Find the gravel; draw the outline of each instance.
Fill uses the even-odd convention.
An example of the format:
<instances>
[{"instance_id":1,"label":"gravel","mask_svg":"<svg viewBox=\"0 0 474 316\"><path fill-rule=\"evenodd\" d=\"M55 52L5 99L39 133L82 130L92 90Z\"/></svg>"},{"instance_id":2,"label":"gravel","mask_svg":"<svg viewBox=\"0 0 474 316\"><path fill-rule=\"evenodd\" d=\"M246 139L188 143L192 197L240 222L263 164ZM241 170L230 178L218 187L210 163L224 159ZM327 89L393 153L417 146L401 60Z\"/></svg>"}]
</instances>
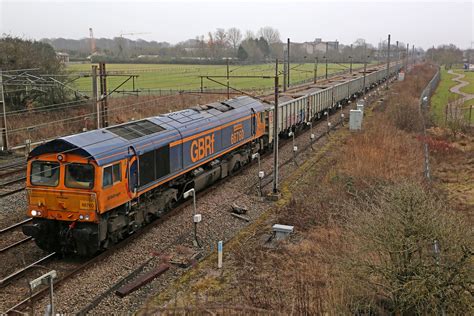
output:
<instances>
[{"instance_id":1,"label":"gravel","mask_svg":"<svg viewBox=\"0 0 474 316\"><path fill-rule=\"evenodd\" d=\"M191 205L174 214L167 219L99 262L69 280L60 287L55 289L56 313L76 313L86 306L97 296L105 292L153 256L157 254L171 255L182 246L193 247L193 227L192 218L193 210ZM255 195L258 169L256 162L223 184L217 184L211 193L197 199L197 212L202 214L202 221L198 226L198 235L203 247L201 251L204 256L214 251L219 240L229 240L268 209L273 203L263 201ZM116 314L135 312L149 298L167 287L187 270L173 266L167 272L150 283L122 299L114 294L107 295L90 313L96 314L112 313ZM248 209L247 215L253 220L249 223L230 216L230 208L233 203ZM292 142L288 141L279 150L280 164L293 157ZM261 158L262 171L270 175L273 162L273 156L269 155ZM280 168L280 180L287 178L296 168L295 163L289 163ZM300 150L309 143L309 129L295 139L295 143ZM18 218L22 218L18 209L26 209L26 202L17 198L10 200L15 206ZM313 133L319 135L326 132L325 120L313 127ZM46 298L36 303L35 310L43 310L50 301ZM297 160L301 164L312 151L308 150L298 153ZM158 266L161 258L157 257L149 262L144 271ZM324 137L314 144L315 151L327 142L328 138ZM333 124L339 120L339 114L330 117ZM271 184L263 188L267 192L271 191ZM343 111L348 114L349 106ZM14 305L11 300L7 305Z\"/></svg>"},{"instance_id":2,"label":"gravel","mask_svg":"<svg viewBox=\"0 0 474 316\"><path fill-rule=\"evenodd\" d=\"M64 285L55 291L57 312L66 313L76 313L86 306L96 297L100 295L119 282L156 253L168 255L172 254L176 248L182 246L193 247L193 241L192 206L188 206L165 221L112 254L102 261L73 278ZM254 221L273 204L269 202L264 202L253 193L248 195L249 191L256 192L255 188L248 190L257 180L258 164L253 164L237 175L228 180L224 185L216 185L212 192L197 200L197 212L202 214L203 221L198 225L198 236L203 245L202 250L203 255L207 255L214 251L219 240L228 240L249 224L230 215L230 208L233 203L248 209L247 215ZM94 314L117 313L128 313L133 312L140 308L147 299L164 289L186 270L173 266L167 272L150 283L124 298L120 298L113 293L106 296L90 313ZM289 140L280 150L280 164L293 157L292 144ZM309 129L295 139L295 144L301 149L309 143ZM261 157L262 169L269 175L273 162L272 155ZM280 179L284 179L292 173L296 167L292 162L280 168ZM313 133L319 135L326 132L327 127L324 121L313 127ZM310 149L297 155L297 160L300 164L312 153ZM159 265L160 259L156 258L151 260L145 271ZM328 138L324 137L314 144L315 151L327 142ZM39 308L44 308L48 302L46 298L37 304ZM339 119L339 115L333 115L331 121L335 124ZM265 192L271 190L271 185L267 185ZM345 113L350 109L346 108Z\"/></svg>"}]
</instances>

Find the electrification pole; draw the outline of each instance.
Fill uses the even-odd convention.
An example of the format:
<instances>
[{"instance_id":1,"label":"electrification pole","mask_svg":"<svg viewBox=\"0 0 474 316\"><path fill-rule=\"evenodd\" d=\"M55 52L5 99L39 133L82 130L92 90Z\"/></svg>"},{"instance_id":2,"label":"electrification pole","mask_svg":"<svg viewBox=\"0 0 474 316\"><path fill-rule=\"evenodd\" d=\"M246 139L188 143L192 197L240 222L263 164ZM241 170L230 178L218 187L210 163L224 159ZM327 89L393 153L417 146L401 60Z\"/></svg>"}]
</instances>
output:
<instances>
[{"instance_id":1,"label":"electrification pole","mask_svg":"<svg viewBox=\"0 0 474 316\"><path fill-rule=\"evenodd\" d=\"M328 42L326 42L326 47L325 62L325 79L329 78L328 77L328 60L327 62L328 56Z\"/></svg>"},{"instance_id":2,"label":"electrification pole","mask_svg":"<svg viewBox=\"0 0 474 316\"><path fill-rule=\"evenodd\" d=\"M350 49L350 57L349 55L350 63L350 74L352 74L352 62L353 48L353 44L351 44Z\"/></svg>"},{"instance_id":3,"label":"electrification pole","mask_svg":"<svg viewBox=\"0 0 474 316\"><path fill-rule=\"evenodd\" d=\"M229 58L226 58L227 64L226 63L227 69L227 77L226 81L227 79L226 85L227 83L227 99L230 99L230 94L229 77Z\"/></svg>"},{"instance_id":4,"label":"electrification pole","mask_svg":"<svg viewBox=\"0 0 474 316\"><path fill-rule=\"evenodd\" d=\"M364 47L364 63L363 80L363 93L365 96L366 86L366 74L367 62L368 56L366 50L366 44Z\"/></svg>"},{"instance_id":5,"label":"electrification pole","mask_svg":"<svg viewBox=\"0 0 474 316\"><path fill-rule=\"evenodd\" d=\"M100 104L98 101L98 97L97 76L97 66L93 64L92 69L92 83L93 103L93 107L92 111L96 113L96 128L99 129L100 127Z\"/></svg>"},{"instance_id":6,"label":"electrification pole","mask_svg":"<svg viewBox=\"0 0 474 316\"><path fill-rule=\"evenodd\" d=\"M290 38L288 38L287 41L287 64L288 62L287 69L287 86L289 89L290 85Z\"/></svg>"},{"instance_id":7,"label":"electrification pole","mask_svg":"<svg viewBox=\"0 0 474 316\"><path fill-rule=\"evenodd\" d=\"M397 39L396 43L396 47L397 61L400 59L399 43L399 42Z\"/></svg>"},{"instance_id":8,"label":"electrification pole","mask_svg":"<svg viewBox=\"0 0 474 316\"><path fill-rule=\"evenodd\" d=\"M316 57L315 60L314 75L314 83L318 82L317 81L317 77L318 65L318 57Z\"/></svg>"},{"instance_id":9,"label":"electrification pole","mask_svg":"<svg viewBox=\"0 0 474 316\"><path fill-rule=\"evenodd\" d=\"M107 94L107 90L106 67L104 62L100 62L99 65L100 87L101 98L100 96L101 104L101 114L102 118L101 122L102 124L102 128L108 127L108 109Z\"/></svg>"},{"instance_id":10,"label":"electrification pole","mask_svg":"<svg viewBox=\"0 0 474 316\"><path fill-rule=\"evenodd\" d=\"M389 80L389 76L390 60L390 43L391 37L389 33L388 36L388 42L387 57L387 61L386 78L386 89L388 89Z\"/></svg>"},{"instance_id":11,"label":"electrification pole","mask_svg":"<svg viewBox=\"0 0 474 316\"><path fill-rule=\"evenodd\" d=\"M413 44L412 47L412 51L413 63L413 67L415 67L415 48Z\"/></svg>"},{"instance_id":12,"label":"electrification pole","mask_svg":"<svg viewBox=\"0 0 474 316\"><path fill-rule=\"evenodd\" d=\"M278 59L276 60L275 77L274 100L274 108L273 125L274 123L273 130L273 148L274 167L273 178L273 192L275 195L278 191L278 133L278 106L279 88L278 65Z\"/></svg>"},{"instance_id":13,"label":"electrification pole","mask_svg":"<svg viewBox=\"0 0 474 316\"><path fill-rule=\"evenodd\" d=\"M405 72L408 72L408 68L409 54L409 44L407 43L406 51L405 62Z\"/></svg>"},{"instance_id":14,"label":"electrification pole","mask_svg":"<svg viewBox=\"0 0 474 316\"><path fill-rule=\"evenodd\" d=\"M287 86L287 77L288 67L289 69L287 62L287 56L286 50L284 50L283 59L283 92L286 92Z\"/></svg>"},{"instance_id":15,"label":"electrification pole","mask_svg":"<svg viewBox=\"0 0 474 316\"><path fill-rule=\"evenodd\" d=\"M0 101L2 104L2 111L1 128L0 133L1 131L1 137L2 141L1 148L4 151L8 150L8 144L7 127L6 108L4 92L3 77L2 71L0 68Z\"/></svg>"}]
</instances>

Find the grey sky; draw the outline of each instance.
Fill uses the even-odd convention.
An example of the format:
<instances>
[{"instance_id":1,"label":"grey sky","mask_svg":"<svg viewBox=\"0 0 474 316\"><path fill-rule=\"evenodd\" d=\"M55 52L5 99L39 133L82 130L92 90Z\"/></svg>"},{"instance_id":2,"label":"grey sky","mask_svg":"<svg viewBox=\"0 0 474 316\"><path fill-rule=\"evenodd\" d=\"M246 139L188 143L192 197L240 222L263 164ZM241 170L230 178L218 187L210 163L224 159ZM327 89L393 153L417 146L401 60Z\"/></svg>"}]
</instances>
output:
<instances>
[{"instance_id":1,"label":"grey sky","mask_svg":"<svg viewBox=\"0 0 474 316\"><path fill-rule=\"evenodd\" d=\"M221 28L238 27L244 32L249 29L254 31L263 26L271 26L279 29L282 39L289 37L296 42L310 41L317 37L327 40L338 40L343 43L350 43L359 38L364 38L374 45L391 33L393 42L398 40L425 48L444 43L452 43L462 48L470 48L474 32L473 16L474 12L472 1L459 0L445 1L352 1L280 1L276 0L232 1L88 1L46 1L0 0L0 32L32 39L63 37L76 39L88 36L88 28L93 26L95 37L116 37L121 33L140 32L150 33L134 36L125 36L134 39L138 38L175 43Z\"/></svg>"}]
</instances>

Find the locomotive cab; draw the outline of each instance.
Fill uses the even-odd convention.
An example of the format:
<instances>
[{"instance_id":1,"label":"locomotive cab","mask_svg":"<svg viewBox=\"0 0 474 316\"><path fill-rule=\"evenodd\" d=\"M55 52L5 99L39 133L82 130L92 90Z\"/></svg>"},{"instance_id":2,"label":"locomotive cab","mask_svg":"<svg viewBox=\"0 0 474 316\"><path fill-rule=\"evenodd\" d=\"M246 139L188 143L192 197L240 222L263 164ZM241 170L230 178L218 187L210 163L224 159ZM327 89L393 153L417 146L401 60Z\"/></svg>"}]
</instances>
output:
<instances>
[{"instance_id":1,"label":"locomotive cab","mask_svg":"<svg viewBox=\"0 0 474 316\"><path fill-rule=\"evenodd\" d=\"M72 252L81 239L92 239L98 234L97 224L99 219L97 193L96 189L99 178L98 166L94 163L81 156L70 154L43 154L29 160L27 170L28 216L33 218L32 224L23 226L23 232L27 235L33 237L40 248L50 251Z\"/></svg>"}]
</instances>

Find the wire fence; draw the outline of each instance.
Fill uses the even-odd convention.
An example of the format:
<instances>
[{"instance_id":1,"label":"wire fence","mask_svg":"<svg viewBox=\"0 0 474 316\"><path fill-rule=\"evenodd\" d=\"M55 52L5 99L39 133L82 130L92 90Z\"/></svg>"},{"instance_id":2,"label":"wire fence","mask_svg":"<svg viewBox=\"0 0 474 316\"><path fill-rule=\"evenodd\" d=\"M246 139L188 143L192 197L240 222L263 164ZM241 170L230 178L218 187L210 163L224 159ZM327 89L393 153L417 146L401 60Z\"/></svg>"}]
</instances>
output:
<instances>
[{"instance_id":1,"label":"wire fence","mask_svg":"<svg viewBox=\"0 0 474 316\"><path fill-rule=\"evenodd\" d=\"M419 101L420 107L420 113L422 118L424 141L423 139L424 155L424 175L427 180L431 182L431 175L429 161L429 148L427 140L426 125L426 115L428 111L429 100L438 86L440 79L440 71L439 66L435 74L428 84L421 93Z\"/></svg>"}]
</instances>

